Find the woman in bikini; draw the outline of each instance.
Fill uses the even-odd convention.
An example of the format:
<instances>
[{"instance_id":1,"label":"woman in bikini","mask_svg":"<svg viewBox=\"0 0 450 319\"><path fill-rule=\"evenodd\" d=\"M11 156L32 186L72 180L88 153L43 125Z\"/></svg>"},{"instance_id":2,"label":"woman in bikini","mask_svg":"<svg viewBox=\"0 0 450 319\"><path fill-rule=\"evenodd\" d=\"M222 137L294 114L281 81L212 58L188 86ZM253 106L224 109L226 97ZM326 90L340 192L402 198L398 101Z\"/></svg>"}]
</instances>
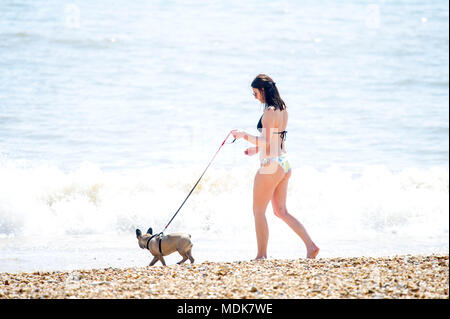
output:
<instances>
[{"instance_id":1,"label":"woman in bikini","mask_svg":"<svg viewBox=\"0 0 450 319\"><path fill-rule=\"evenodd\" d=\"M289 179L292 173L286 154L285 143L288 115L284 101L280 97L276 84L269 76L260 73L251 84L254 97L265 105L264 112L257 126L261 136L253 136L243 131L233 130L232 134L235 139L243 138L256 146L245 149L245 154L250 156L260 152L261 167L257 172L254 180L253 197L253 209L257 242L257 254L256 259L267 259L267 248L269 231L265 213L268 204L271 200L274 213L291 227L303 241L307 250L307 258L315 258L320 250L314 243L303 226L293 215L289 214L286 205L287 188Z\"/></svg>"}]
</instances>

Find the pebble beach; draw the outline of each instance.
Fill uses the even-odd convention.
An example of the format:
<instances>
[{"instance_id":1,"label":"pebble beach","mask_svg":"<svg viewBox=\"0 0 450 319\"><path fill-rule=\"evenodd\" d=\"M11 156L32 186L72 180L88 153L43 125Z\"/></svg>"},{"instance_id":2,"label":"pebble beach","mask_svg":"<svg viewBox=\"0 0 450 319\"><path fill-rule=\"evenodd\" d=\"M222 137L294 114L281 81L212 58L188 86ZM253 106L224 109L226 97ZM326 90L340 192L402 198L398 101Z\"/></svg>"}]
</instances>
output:
<instances>
[{"instance_id":1,"label":"pebble beach","mask_svg":"<svg viewBox=\"0 0 450 319\"><path fill-rule=\"evenodd\" d=\"M177 265L126 268L122 269L115 268L63 271L40 271L29 273L0 273L0 299L83 299L108 298L205 299L223 298L228 299L286 299L295 298L396 299L401 298L424 299L449 299L449 255L433 255L423 256L403 255L388 257L349 257L287 260L273 259L255 261L211 262Z\"/></svg>"}]
</instances>

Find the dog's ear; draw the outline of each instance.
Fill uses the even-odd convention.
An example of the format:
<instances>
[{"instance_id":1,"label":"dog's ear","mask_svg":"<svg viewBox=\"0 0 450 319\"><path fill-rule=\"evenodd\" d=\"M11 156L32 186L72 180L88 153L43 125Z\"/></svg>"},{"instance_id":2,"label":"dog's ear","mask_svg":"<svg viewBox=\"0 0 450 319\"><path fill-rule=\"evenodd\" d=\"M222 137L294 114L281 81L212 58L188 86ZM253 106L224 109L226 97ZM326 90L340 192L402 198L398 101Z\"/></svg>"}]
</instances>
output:
<instances>
[{"instance_id":1,"label":"dog's ear","mask_svg":"<svg viewBox=\"0 0 450 319\"><path fill-rule=\"evenodd\" d=\"M141 237L142 234L140 230L138 229L136 229L136 237L139 237L137 238Z\"/></svg>"},{"instance_id":2,"label":"dog's ear","mask_svg":"<svg viewBox=\"0 0 450 319\"><path fill-rule=\"evenodd\" d=\"M153 233L151 226L147 231L148 234L152 235Z\"/></svg>"}]
</instances>

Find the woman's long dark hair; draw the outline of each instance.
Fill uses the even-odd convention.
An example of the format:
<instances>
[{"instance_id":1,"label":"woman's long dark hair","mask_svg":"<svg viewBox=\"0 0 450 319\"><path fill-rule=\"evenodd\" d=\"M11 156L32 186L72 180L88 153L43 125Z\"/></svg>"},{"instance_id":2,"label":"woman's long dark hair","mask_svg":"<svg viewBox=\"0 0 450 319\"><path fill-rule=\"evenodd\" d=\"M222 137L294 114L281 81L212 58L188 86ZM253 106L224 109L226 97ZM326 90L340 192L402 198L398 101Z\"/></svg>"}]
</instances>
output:
<instances>
[{"instance_id":1,"label":"woman's long dark hair","mask_svg":"<svg viewBox=\"0 0 450 319\"><path fill-rule=\"evenodd\" d=\"M287 107L284 102L281 98L275 83L270 77L264 74L259 74L253 81L251 84L251 87L260 90L261 93L264 94L265 99L265 107L267 108L271 106L275 107L275 109L283 110Z\"/></svg>"}]
</instances>

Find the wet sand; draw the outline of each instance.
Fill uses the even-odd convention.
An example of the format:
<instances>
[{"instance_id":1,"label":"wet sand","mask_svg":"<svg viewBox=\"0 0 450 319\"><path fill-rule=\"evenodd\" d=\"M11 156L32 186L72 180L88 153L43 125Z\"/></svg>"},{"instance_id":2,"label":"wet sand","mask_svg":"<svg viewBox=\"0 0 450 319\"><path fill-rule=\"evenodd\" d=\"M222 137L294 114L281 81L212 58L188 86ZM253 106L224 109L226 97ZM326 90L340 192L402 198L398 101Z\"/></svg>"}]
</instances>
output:
<instances>
[{"instance_id":1,"label":"wet sand","mask_svg":"<svg viewBox=\"0 0 450 319\"><path fill-rule=\"evenodd\" d=\"M243 299L269 298L273 299L298 298L449 298L449 255L414 256L410 255L382 257L322 258L311 260L306 259L223 262L205 262L197 264L170 265L166 267L156 265L152 267L137 267L122 269L113 268L67 271L44 271L29 273L0 273L0 298L131 298L208 299L212 298Z\"/></svg>"}]
</instances>

